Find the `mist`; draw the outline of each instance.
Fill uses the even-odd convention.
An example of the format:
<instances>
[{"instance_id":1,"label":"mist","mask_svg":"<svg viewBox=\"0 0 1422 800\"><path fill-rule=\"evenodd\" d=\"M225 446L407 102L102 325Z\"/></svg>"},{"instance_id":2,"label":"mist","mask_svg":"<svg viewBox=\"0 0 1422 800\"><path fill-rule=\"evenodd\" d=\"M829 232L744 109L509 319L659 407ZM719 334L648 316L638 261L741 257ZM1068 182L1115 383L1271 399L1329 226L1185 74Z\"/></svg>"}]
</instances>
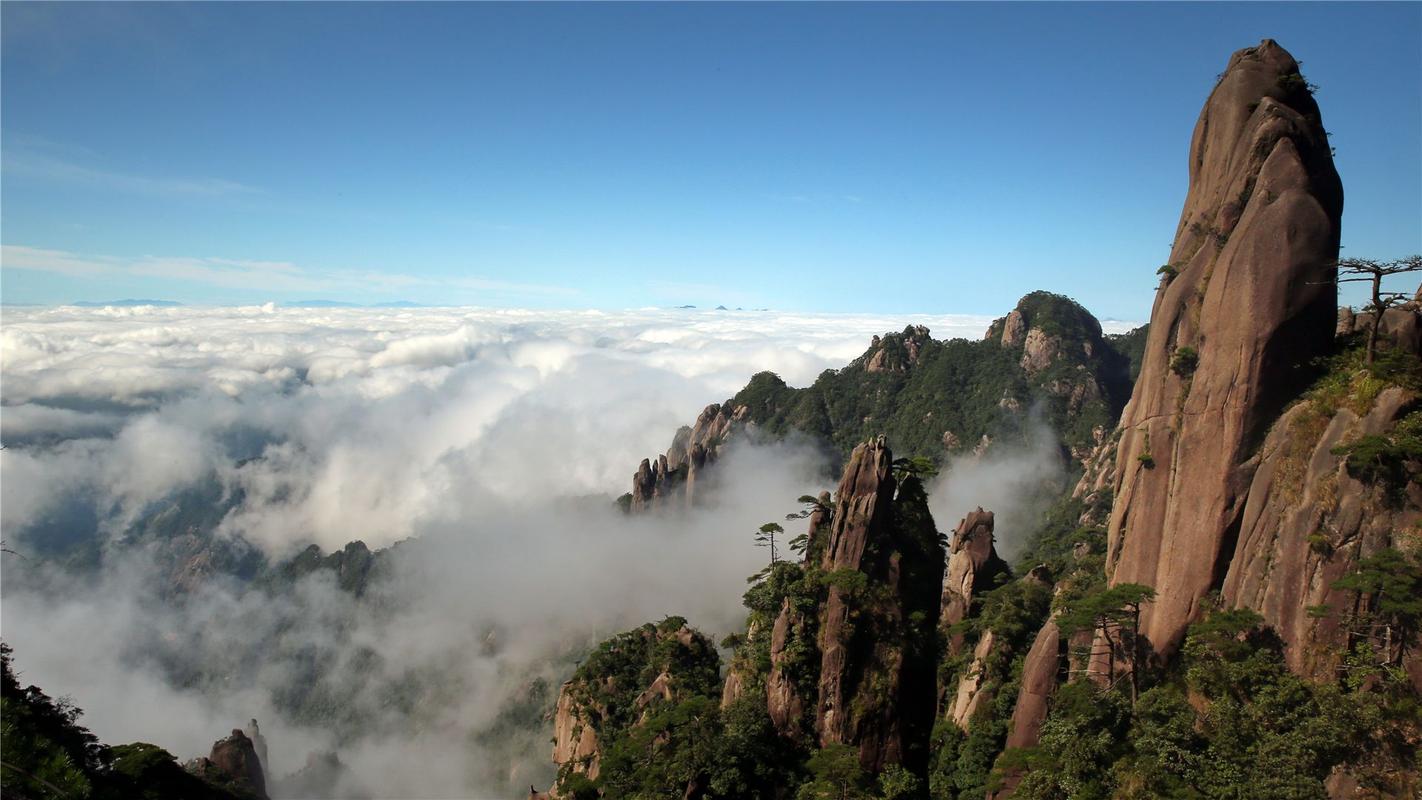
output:
<instances>
[{"instance_id":1,"label":"mist","mask_svg":"<svg viewBox=\"0 0 1422 800\"><path fill-rule=\"evenodd\" d=\"M731 397L756 371L771 370L799 386L861 354L874 334L923 323L940 336L980 336L987 319L716 312L533 312L466 309L280 309L268 306L224 309L161 308L8 310L0 337L5 401L0 411L0 527L15 555L3 560L3 631L23 680L74 699L86 725L105 742L152 741L186 760L255 716L269 744L269 781L301 768L310 753L335 751L348 770L335 795L424 798L508 796L510 786L549 782L548 740L502 724L507 715L549 702L578 659L603 637L675 614L717 638L742 624L745 577L764 565L750 535L759 525L798 508L794 498L834 485L817 450L792 444L731 447L714 474L718 504L677 515L626 517L614 507L641 458L660 453L705 404ZM369 592L357 600L326 570L271 592L219 573L175 596L170 553L145 533L175 514L188 532L239 545L273 565L313 543L330 553L357 539L388 551ZM102 554L96 571L62 569L46 557L87 540Z\"/></svg>"},{"instance_id":2,"label":"mist","mask_svg":"<svg viewBox=\"0 0 1422 800\"><path fill-rule=\"evenodd\" d=\"M1058 436L1044 420L1039 406L1029 410L1025 435L1021 440L1009 439L994 442L980 455L968 453L951 458L928 487L930 510L940 530L951 532L966 515L978 507L994 512L994 545L999 555L1010 562L1020 554L1030 534L1053 499L1061 493L1067 473Z\"/></svg>"}]
</instances>

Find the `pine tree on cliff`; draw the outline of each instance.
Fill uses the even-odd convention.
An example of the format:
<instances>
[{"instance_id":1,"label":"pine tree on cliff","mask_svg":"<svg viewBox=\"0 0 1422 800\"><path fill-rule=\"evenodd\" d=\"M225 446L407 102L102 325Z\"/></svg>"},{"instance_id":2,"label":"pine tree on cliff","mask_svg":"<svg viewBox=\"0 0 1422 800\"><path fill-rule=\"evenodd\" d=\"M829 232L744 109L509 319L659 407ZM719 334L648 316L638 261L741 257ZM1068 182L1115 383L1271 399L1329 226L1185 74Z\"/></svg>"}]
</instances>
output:
<instances>
[{"instance_id":1,"label":"pine tree on cliff","mask_svg":"<svg viewBox=\"0 0 1422 800\"><path fill-rule=\"evenodd\" d=\"M1382 284L1385 279L1400 274L1422 271L1422 254L1385 262L1359 258L1342 259L1338 263L1339 276L1337 280L1338 284L1359 282L1371 284L1370 301L1362 310L1372 315L1370 322L1366 344L1366 363L1370 366L1374 363L1378 337L1387 310L1412 299L1413 295L1405 292L1384 292Z\"/></svg>"}]
</instances>

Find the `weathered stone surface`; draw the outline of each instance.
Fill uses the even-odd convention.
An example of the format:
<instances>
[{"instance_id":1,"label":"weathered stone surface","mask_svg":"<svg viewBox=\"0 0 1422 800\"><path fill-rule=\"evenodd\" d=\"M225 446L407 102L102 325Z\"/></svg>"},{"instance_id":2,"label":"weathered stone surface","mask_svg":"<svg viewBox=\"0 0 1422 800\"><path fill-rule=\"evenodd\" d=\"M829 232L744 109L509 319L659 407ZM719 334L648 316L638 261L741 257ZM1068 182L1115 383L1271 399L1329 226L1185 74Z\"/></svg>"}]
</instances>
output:
<instances>
[{"instance_id":1,"label":"weathered stone surface","mask_svg":"<svg viewBox=\"0 0 1422 800\"><path fill-rule=\"evenodd\" d=\"M773 725L781 734L791 738L797 738L801 735L805 709L805 702L788 671L788 648L793 636L803 636L807 620L790 606L788 599L778 615L772 631L771 648L771 670L767 678L767 709Z\"/></svg>"},{"instance_id":2,"label":"weathered stone surface","mask_svg":"<svg viewBox=\"0 0 1422 800\"><path fill-rule=\"evenodd\" d=\"M1383 433L1418 399L1412 392L1393 387L1382 392L1362 417L1343 407L1328 416L1310 400L1292 407L1271 430L1260 450L1259 464L1248 490L1238 538L1222 590L1226 603L1257 610L1284 641L1286 658L1292 670L1321 679L1333 678L1338 651L1347 645L1346 632L1339 627L1339 612L1316 618L1308 613L1309 606L1328 606L1340 612L1352 607L1352 594L1330 588L1333 583L1353 570L1359 560L1394 544L1393 535L1422 521L1422 514L1413 502L1390 503L1383 487L1365 484L1348 475L1343 456L1332 453L1334 448L1362 436ZM1422 687L1422 672L1415 658L1408 665L1415 681Z\"/></svg>"},{"instance_id":3,"label":"weathered stone surface","mask_svg":"<svg viewBox=\"0 0 1422 800\"><path fill-rule=\"evenodd\" d=\"M956 434L950 430L944 432L941 439L943 447L946 451L953 452L957 451L961 447L961 442Z\"/></svg>"},{"instance_id":4,"label":"weathered stone surface","mask_svg":"<svg viewBox=\"0 0 1422 800\"><path fill-rule=\"evenodd\" d=\"M621 740L667 704L674 704L690 696L711 697L718 689L720 660L711 641L673 616L657 624L646 624L613 637L595 649L561 688L554 713L554 743L552 758L560 770L560 777L579 773L594 781L601 775L603 748Z\"/></svg>"},{"instance_id":5,"label":"weathered stone surface","mask_svg":"<svg viewBox=\"0 0 1422 800\"><path fill-rule=\"evenodd\" d=\"M974 596L992 587L995 579L1007 571L1007 566L996 554L994 544L994 514L979 507L961 520L951 537L948 561L942 591L940 618L940 626L945 629L964 620L967 616ZM948 653L955 656L962 646L962 633L951 635Z\"/></svg>"},{"instance_id":6,"label":"weathered stone surface","mask_svg":"<svg viewBox=\"0 0 1422 800\"><path fill-rule=\"evenodd\" d=\"M745 676L740 670L730 669L727 674L723 689L720 707L724 710L729 707L743 695L745 687Z\"/></svg>"},{"instance_id":7,"label":"weathered stone surface","mask_svg":"<svg viewBox=\"0 0 1422 800\"><path fill-rule=\"evenodd\" d=\"M1414 299L1401 305L1385 310L1378 333L1380 346L1396 346L1414 354L1422 352L1422 304ZM1371 311L1354 314L1350 308L1339 308L1339 333L1366 333L1371 327L1375 315Z\"/></svg>"},{"instance_id":8,"label":"weathered stone surface","mask_svg":"<svg viewBox=\"0 0 1422 800\"><path fill-rule=\"evenodd\" d=\"M1025 323L1022 313L1018 309L1014 309L1007 315L999 342L1005 347L1015 347L1024 343L1026 334Z\"/></svg>"},{"instance_id":9,"label":"weathered stone surface","mask_svg":"<svg viewBox=\"0 0 1422 800\"><path fill-rule=\"evenodd\" d=\"M1060 351L1061 342L1059 338L1048 335L1043 329L1034 327L1027 332L1024 342L1024 351L1019 365L1029 376L1034 375L1051 365Z\"/></svg>"},{"instance_id":10,"label":"weathered stone surface","mask_svg":"<svg viewBox=\"0 0 1422 800\"><path fill-rule=\"evenodd\" d=\"M1356 320L1356 315L1351 307L1343 306L1338 309L1338 315L1335 335L1342 336L1353 332Z\"/></svg>"},{"instance_id":11,"label":"weathered stone surface","mask_svg":"<svg viewBox=\"0 0 1422 800\"><path fill-rule=\"evenodd\" d=\"M782 735L798 739L803 732L807 698L803 697L800 688L796 686L789 673L789 645L796 640L809 641L814 638L817 619L813 619L791 607L787 598L773 625L770 651L771 669L767 678L767 708L773 724ZM818 495L817 502L808 519L805 560L811 559L832 520L833 510L831 493L825 491Z\"/></svg>"},{"instance_id":12,"label":"weathered stone surface","mask_svg":"<svg viewBox=\"0 0 1422 800\"><path fill-rule=\"evenodd\" d=\"M870 352L864 362L866 371L870 373L889 372L906 372L919 362L922 346L929 340L930 330L923 326L910 326L901 334L892 334L883 338L875 336L871 342Z\"/></svg>"},{"instance_id":13,"label":"weathered stone surface","mask_svg":"<svg viewBox=\"0 0 1422 800\"><path fill-rule=\"evenodd\" d=\"M267 798L266 783L263 768L251 739L241 729L233 729L230 736L215 742L208 757L196 759L187 765L187 769L204 779L221 784L229 783L263 800Z\"/></svg>"},{"instance_id":14,"label":"weathered stone surface","mask_svg":"<svg viewBox=\"0 0 1422 800\"><path fill-rule=\"evenodd\" d=\"M1316 105L1291 56L1271 39L1235 53L1200 115L1190 147L1190 185L1170 259L1179 275L1158 291L1139 377L1120 424L1115 503L1109 527L1108 569L1113 583L1134 582L1154 586L1158 598L1144 610L1142 632L1160 652L1174 649L1204 596L1223 581L1255 465L1250 452L1287 400L1297 395L1304 365L1329 346L1336 323L1335 291L1331 281L1338 252L1342 191ZM1172 357L1187 346L1199 355L1194 371L1172 368Z\"/></svg>"},{"instance_id":15,"label":"weathered stone surface","mask_svg":"<svg viewBox=\"0 0 1422 800\"><path fill-rule=\"evenodd\" d=\"M600 752L598 736L589 714L575 703L571 689L574 683L570 681L563 684L555 710L553 761L561 766L567 765L572 772L585 774L590 780L596 780L600 770Z\"/></svg>"},{"instance_id":16,"label":"weathered stone surface","mask_svg":"<svg viewBox=\"0 0 1422 800\"><path fill-rule=\"evenodd\" d=\"M1051 698L1058 684L1064 653L1059 629L1054 621L1049 620L1038 633L1024 661L1021 686L1014 709L1006 743L1008 749L1036 746L1042 725L1046 718Z\"/></svg>"},{"instance_id":17,"label":"weathered stone surface","mask_svg":"<svg viewBox=\"0 0 1422 800\"><path fill-rule=\"evenodd\" d=\"M662 671L652 682L636 699L634 703L637 708L645 708L657 699L668 701L672 700L673 694L671 688L671 675L666 671Z\"/></svg>"},{"instance_id":18,"label":"weathered stone surface","mask_svg":"<svg viewBox=\"0 0 1422 800\"><path fill-rule=\"evenodd\" d=\"M891 469L892 455L881 437L875 441L856 447L835 494L836 502L821 567L826 572L842 569L864 571L863 556L868 540L887 540L892 501L896 486ZM853 680L845 680L850 669L849 615L852 610L841 587L831 586L821 617L820 634L821 660L817 725L822 745L852 742L854 717L851 707Z\"/></svg>"},{"instance_id":19,"label":"weathered stone surface","mask_svg":"<svg viewBox=\"0 0 1422 800\"><path fill-rule=\"evenodd\" d=\"M633 477L630 507L631 512L642 512L653 509L673 509L690 507L697 502L698 484L703 483L706 467L717 459L723 446L736 430L743 427L747 410L744 406L728 408L718 404L710 404L702 411L693 426L684 426L677 431L667 452L654 459L644 459Z\"/></svg>"},{"instance_id":20,"label":"weathered stone surface","mask_svg":"<svg viewBox=\"0 0 1422 800\"><path fill-rule=\"evenodd\" d=\"M244 733L252 742L254 751L257 757L259 765L265 778L271 778L266 771L269 765L267 744L265 738L260 731L259 725L256 719L251 719Z\"/></svg>"},{"instance_id":21,"label":"weathered stone surface","mask_svg":"<svg viewBox=\"0 0 1422 800\"><path fill-rule=\"evenodd\" d=\"M820 659L815 723L820 745L847 744L858 746L862 766L874 772L897 763L920 775L926 774L926 752L913 744L927 741L935 706L935 655L929 643L937 622L945 556L927 508L927 499L918 480L910 477L900 486L893 473L891 453L881 437L855 447L834 497L833 511L825 533L820 568L831 575L862 574L873 591L860 592L847 589L845 580L832 580L818 618L817 642Z\"/></svg>"},{"instance_id":22,"label":"weathered stone surface","mask_svg":"<svg viewBox=\"0 0 1422 800\"><path fill-rule=\"evenodd\" d=\"M995 643L995 637L990 629L982 635L974 649L972 662L959 681L950 713L950 717L957 726L964 731L968 730L970 720L984 701L988 694L984 689L985 662Z\"/></svg>"}]
</instances>

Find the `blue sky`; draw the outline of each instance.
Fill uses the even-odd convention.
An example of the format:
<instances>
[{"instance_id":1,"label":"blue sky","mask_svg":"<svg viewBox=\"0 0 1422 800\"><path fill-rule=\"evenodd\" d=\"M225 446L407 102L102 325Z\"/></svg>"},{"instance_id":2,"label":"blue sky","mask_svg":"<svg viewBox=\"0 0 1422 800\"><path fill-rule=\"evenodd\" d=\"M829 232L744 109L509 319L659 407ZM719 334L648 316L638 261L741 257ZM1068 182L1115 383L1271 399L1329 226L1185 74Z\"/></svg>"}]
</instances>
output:
<instances>
[{"instance_id":1,"label":"blue sky","mask_svg":"<svg viewBox=\"0 0 1422 800\"><path fill-rule=\"evenodd\" d=\"M1232 51L1272 36L1297 56L1318 95L1345 186L1344 255L1390 258L1422 251L1422 3L1348 4L350 4L3 4L2 294L8 304L143 297L216 304L314 298L545 307L736 306L825 311L1002 313L1023 293L1040 287L1073 295L1102 317L1145 319L1186 191L1188 138L1201 105Z\"/></svg>"}]
</instances>

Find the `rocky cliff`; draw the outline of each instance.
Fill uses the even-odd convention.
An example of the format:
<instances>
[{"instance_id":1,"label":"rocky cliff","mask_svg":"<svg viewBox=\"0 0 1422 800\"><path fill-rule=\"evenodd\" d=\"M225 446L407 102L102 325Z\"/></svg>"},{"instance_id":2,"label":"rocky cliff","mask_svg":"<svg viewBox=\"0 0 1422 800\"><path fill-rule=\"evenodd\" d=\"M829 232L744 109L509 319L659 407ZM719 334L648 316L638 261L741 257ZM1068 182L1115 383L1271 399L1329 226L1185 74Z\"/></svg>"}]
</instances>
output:
<instances>
[{"instance_id":1,"label":"rocky cliff","mask_svg":"<svg viewBox=\"0 0 1422 800\"><path fill-rule=\"evenodd\" d=\"M665 454L642 461L633 477L632 491L621 499L627 511L682 507L704 496L704 478L729 441L797 437L822 445L840 468L858 443L882 433L897 453L940 460L949 454L984 449L993 441L1011 441L1029 434L1034 411L1060 435L1067 456L1078 461L1091 454L1114 424L1130 390L1130 357L1109 337L1103 337L1099 322L1075 301L1045 291L1024 296L1011 313L993 323L983 341L934 340L925 326L908 326L901 332L874 337L865 353L839 370L826 371L810 387L792 388L771 372L756 374L741 392L724 402L706 407L692 426L680 428Z\"/></svg>"},{"instance_id":2,"label":"rocky cliff","mask_svg":"<svg viewBox=\"0 0 1422 800\"><path fill-rule=\"evenodd\" d=\"M1422 489L1415 481L1417 467L1405 465L1419 454L1374 455L1370 458L1398 459L1398 470L1374 469L1351 455L1361 443L1380 442L1384 453L1397 437L1422 422L1417 408L1418 390L1373 379L1349 380L1346 389L1325 383L1288 410L1271 429L1259 450L1257 464L1243 502L1242 517L1221 590L1225 603L1257 610L1282 638L1291 669L1324 680L1335 677L1340 657L1360 633L1349 629L1349 619L1367 611L1371 598L1335 584L1355 572L1366 559L1404 544L1404 538L1422 522ZM1395 655L1409 671L1414 684L1422 689L1422 660Z\"/></svg>"},{"instance_id":3,"label":"rocky cliff","mask_svg":"<svg viewBox=\"0 0 1422 800\"><path fill-rule=\"evenodd\" d=\"M1418 529L1422 527L1422 366L1418 304L1391 310L1382 325L1388 349L1365 362L1357 333L1371 321L1336 311L1333 283L1342 193L1310 90L1289 54L1269 40L1234 54L1200 116L1190 149L1190 186L1169 265L1163 266L1150 326L1111 340L1079 305L1043 292L1027 296L979 342L935 342L922 327L875 338L863 357L799 390L766 373L679 435L672 454L638 472L639 509L654 505L665 476L679 473L698 429L768 437L809 434L843 455L838 489L808 502L802 562L770 564L744 596L751 614L720 689L700 707L720 713L723 778L715 790L727 796L834 796L884 780L919 786L903 796L980 797L1335 796L1411 797L1416 787L1416 721L1395 715L1422 685L1417 648ZM973 511L944 542L928 514L917 459L894 459L889 447L917 456L956 452L1018 432L1030 406L1043 409L1083 473L1025 544L1017 581L994 551L992 512ZM1111 424L1133 374L1137 379L1118 425ZM878 428L885 433L847 447L845 438ZM762 790L736 794L757 779Z\"/></svg>"},{"instance_id":4,"label":"rocky cliff","mask_svg":"<svg viewBox=\"0 0 1422 800\"><path fill-rule=\"evenodd\" d=\"M612 638L594 651L560 690L555 713L553 759L559 768L559 786L569 790L581 779L592 781L605 777L604 761L608 747L634 739L633 733L660 712L691 699L721 694L720 659L709 639L688 627L683 618L671 617L658 624L647 624Z\"/></svg>"},{"instance_id":5,"label":"rocky cliff","mask_svg":"<svg viewBox=\"0 0 1422 800\"><path fill-rule=\"evenodd\" d=\"M240 794L248 794L261 800L266 800L267 796L264 769L253 742L241 729L233 729L231 735L214 743L208 757L195 759L186 766L187 770L202 779L216 785L228 787Z\"/></svg>"},{"instance_id":6,"label":"rocky cliff","mask_svg":"<svg viewBox=\"0 0 1422 800\"><path fill-rule=\"evenodd\" d=\"M828 577L828 594L820 613L818 644L821 655L816 723L820 745L845 744L858 746L862 766L876 772L891 764L902 764L913 772L926 769L926 736L931 727L936 653L932 647L942 587L945 555L930 515L921 483L910 475L900 485L894 474L892 455L882 437L856 447L840 482L820 558L820 568Z\"/></svg>"},{"instance_id":7,"label":"rocky cliff","mask_svg":"<svg viewBox=\"0 0 1422 800\"><path fill-rule=\"evenodd\" d=\"M997 585L998 581L1008 575L1007 565L997 555L994 545L994 514L979 508L961 520L951 537L941 603L940 625L947 630L967 618L974 597ZM948 632L948 655L956 655L962 644L962 633Z\"/></svg>"},{"instance_id":8,"label":"rocky cliff","mask_svg":"<svg viewBox=\"0 0 1422 800\"><path fill-rule=\"evenodd\" d=\"M744 428L748 409L729 401L725 404L712 404L703 409L692 427L684 426L677 431L667 452L654 459L644 459L634 475L632 491L627 497L628 511L638 512L654 509L677 509L691 506L697 502L699 485L708 465L714 463L728 439L738 430Z\"/></svg>"},{"instance_id":9,"label":"rocky cliff","mask_svg":"<svg viewBox=\"0 0 1422 800\"><path fill-rule=\"evenodd\" d=\"M1272 422L1310 377L1309 363L1330 348L1336 319L1334 278L1343 196L1318 108L1292 56L1270 39L1234 54L1199 116L1190 147L1190 184L1171 254L1155 299L1140 375L1120 423L1121 437L1116 458L1115 503L1109 525L1110 580L1154 586L1157 596L1146 612L1141 629L1160 653L1173 650L1206 594L1222 586L1236 548L1259 445Z\"/></svg>"}]
</instances>

